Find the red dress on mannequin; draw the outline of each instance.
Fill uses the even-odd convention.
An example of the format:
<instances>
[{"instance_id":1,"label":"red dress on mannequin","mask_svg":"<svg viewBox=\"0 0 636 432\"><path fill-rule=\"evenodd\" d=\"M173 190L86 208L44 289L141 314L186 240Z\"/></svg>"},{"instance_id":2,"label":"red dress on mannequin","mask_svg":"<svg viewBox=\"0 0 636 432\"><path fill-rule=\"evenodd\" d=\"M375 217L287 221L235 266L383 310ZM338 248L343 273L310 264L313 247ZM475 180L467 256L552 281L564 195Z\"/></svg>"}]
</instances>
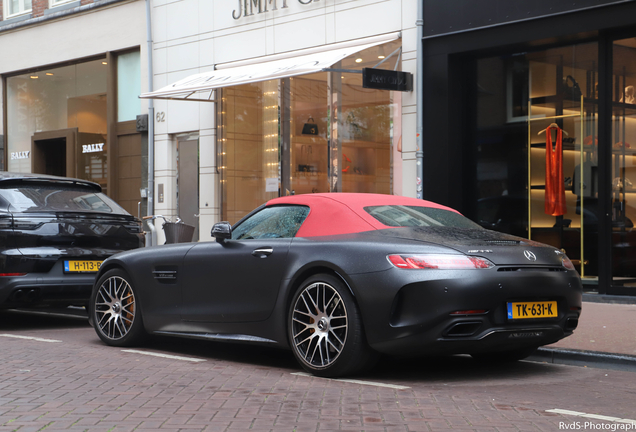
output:
<instances>
[{"instance_id":1,"label":"red dress on mannequin","mask_svg":"<svg viewBox=\"0 0 636 432\"><path fill-rule=\"evenodd\" d=\"M562 130L559 128L553 128L557 131L555 147L553 150L551 134L552 127L546 128L546 168L545 191L545 213L554 216L564 215L566 212L566 207L565 190L563 174Z\"/></svg>"}]
</instances>

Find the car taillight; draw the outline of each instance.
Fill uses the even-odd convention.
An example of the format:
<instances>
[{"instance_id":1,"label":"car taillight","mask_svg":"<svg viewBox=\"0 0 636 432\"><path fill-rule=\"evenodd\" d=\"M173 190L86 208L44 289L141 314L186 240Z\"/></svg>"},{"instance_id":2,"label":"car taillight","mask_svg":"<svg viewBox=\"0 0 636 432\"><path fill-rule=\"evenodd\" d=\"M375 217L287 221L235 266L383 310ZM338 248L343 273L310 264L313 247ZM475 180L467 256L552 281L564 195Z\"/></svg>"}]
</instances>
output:
<instances>
[{"instance_id":1,"label":"car taillight","mask_svg":"<svg viewBox=\"0 0 636 432\"><path fill-rule=\"evenodd\" d=\"M567 256L563 255L562 258L562 263L563 267L569 270L575 270L575 268L573 264L569 258Z\"/></svg>"},{"instance_id":2,"label":"car taillight","mask_svg":"<svg viewBox=\"0 0 636 432\"><path fill-rule=\"evenodd\" d=\"M8 277L19 276L23 276L27 274L25 273L0 273L0 277Z\"/></svg>"},{"instance_id":3,"label":"car taillight","mask_svg":"<svg viewBox=\"0 0 636 432\"><path fill-rule=\"evenodd\" d=\"M495 266L492 262L484 258L472 256L449 254L432 254L410 255L394 254L388 256L389 261L395 266L402 269L441 269L445 270L452 269L487 269Z\"/></svg>"},{"instance_id":4,"label":"car taillight","mask_svg":"<svg viewBox=\"0 0 636 432\"><path fill-rule=\"evenodd\" d=\"M132 233L139 233L143 232L143 230L141 224L142 223L135 222L131 222L133 223L128 223L124 225L127 230L128 231Z\"/></svg>"}]
</instances>

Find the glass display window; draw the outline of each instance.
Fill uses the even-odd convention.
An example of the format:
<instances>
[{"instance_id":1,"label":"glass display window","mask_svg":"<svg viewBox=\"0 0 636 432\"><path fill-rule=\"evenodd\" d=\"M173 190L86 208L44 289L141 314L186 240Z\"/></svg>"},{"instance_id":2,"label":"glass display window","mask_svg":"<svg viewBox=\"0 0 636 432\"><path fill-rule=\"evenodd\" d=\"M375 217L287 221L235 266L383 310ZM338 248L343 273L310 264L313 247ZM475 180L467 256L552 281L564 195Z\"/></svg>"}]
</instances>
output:
<instances>
[{"instance_id":1,"label":"glass display window","mask_svg":"<svg viewBox=\"0 0 636 432\"><path fill-rule=\"evenodd\" d=\"M117 106L118 121L121 122L125 121L136 120L136 116L141 113L141 101L138 96L141 94L141 64L140 51L134 51L117 55Z\"/></svg>"},{"instance_id":2,"label":"glass display window","mask_svg":"<svg viewBox=\"0 0 636 432\"><path fill-rule=\"evenodd\" d=\"M482 226L549 244L565 251L575 264L581 275L595 277L598 273L598 142L597 138L598 120L597 104L598 52L597 43L587 43L510 56L485 58L477 61L476 142L474 153L477 163L475 189L477 199L474 217Z\"/></svg>"},{"instance_id":3,"label":"glass display window","mask_svg":"<svg viewBox=\"0 0 636 432\"><path fill-rule=\"evenodd\" d=\"M361 74L353 71L376 66L393 70L399 65L399 56L389 54L399 52L400 42L392 42L362 51L339 62L328 71L226 88L218 91L222 98L217 106L217 137L219 148L222 200L222 219L234 223L253 209L271 199L283 195L332 192L365 192L389 194L402 189L394 187L396 177L401 182L401 92L363 88Z\"/></svg>"},{"instance_id":4,"label":"glass display window","mask_svg":"<svg viewBox=\"0 0 636 432\"><path fill-rule=\"evenodd\" d=\"M71 175L99 182L105 186L105 163L107 151L107 99L106 95L107 63L101 59L92 61L16 75L6 79L7 97L7 137L6 142L8 158L6 170L16 172L37 172L56 175Z\"/></svg>"},{"instance_id":5,"label":"glass display window","mask_svg":"<svg viewBox=\"0 0 636 432\"><path fill-rule=\"evenodd\" d=\"M217 111L219 125L217 129L221 147L220 157L221 163L219 168L221 175L222 207L224 211L222 218L234 223L267 200L279 196L280 183L279 160L280 137L279 132L279 80L271 80L262 82L232 87L223 90L220 107Z\"/></svg>"},{"instance_id":6,"label":"glass display window","mask_svg":"<svg viewBox=\"0 0 636 432\"><path fill-rule=\"evenodd\" d=\"M0 115L0 170L6 170L5 165L5 147L4 124L4 115ZM4 86L0 85L0 112L4 113L4 100L3 87Z\"/></svg>"},{"instance_id":7,"label":"glass display window","mask_svg":"<svg viewBox=\"0 0 636 432\"><path fill-rule=\"evenodd\" d=\"M611 144L611 205L612 227L611 241L612 247L612 281L616 285L636 284L636 232L633 227L636 220L636 97L634 89L636 85L636 40L632 38L613 41L613 54L611 100L611 121L610 125L612 137Z\"/></svg>"}]
</instances>

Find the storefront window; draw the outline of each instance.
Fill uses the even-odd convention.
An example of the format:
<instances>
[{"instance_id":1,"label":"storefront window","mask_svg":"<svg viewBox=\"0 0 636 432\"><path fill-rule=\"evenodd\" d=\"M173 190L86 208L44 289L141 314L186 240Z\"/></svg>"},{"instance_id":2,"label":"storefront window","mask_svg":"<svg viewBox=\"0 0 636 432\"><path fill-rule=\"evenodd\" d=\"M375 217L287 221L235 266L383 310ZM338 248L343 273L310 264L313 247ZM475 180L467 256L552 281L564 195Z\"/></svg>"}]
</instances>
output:
<instances>
[{"instance_id":1,"label":"storefront window","mask_svg":"<svg viewBox=\"0 0 636 432\"><path fill-rule=\"evenodd\" d=\"M324 72L301 77L290 78L291 90L291 174L291 190L296 194L326 192L330 191L328 178L329 168L329 151L328 147L329 127L328 90L328 73Z\"/></svg>"},{"instance_id":2,"label":"storefront window","mask_svg":"<svg viewBox=\"0 0 636 432\"><path fill-rule=\"evenodd\" d=\"M5 147L4 126L4 115L0 115L0 170L4 171L5 169L4 151ZM2 81L0 78L0 113L4 113L4 105L3 88Z\"/></svg>"},{"instance_id":3,"label":"storefront window","mask_svg":"<svg viewBox=\"0 0 636 432\"><path fill-rule=\"evenodd\" d=\"M597 44L577 45L518 55L477 60L477 81L475 110L477 121L476 141L473 151L477 162L475 188L476 203L474 219L485 227L550 244L565 251L584 276L598 276L598 191L597 88Z\"/></svg>"},{"instance_id":4,"label":"storefront window","mask_svg":"<svg viewBox=\"0 0 636 432\"><path fill-rule=\"evenodd\" d=\"M622 285L636 282L636 234L634 230L634 221L636 221L636 96L635 92L636 84L636 65L632 60L636 55L636 42L634 38L614 41L613 50L612 124L612 157L611 161L612 183L611 187L612 211L612 270L613 282L618 285Z\"/></svg>"},{"instance_id":5,"label":"storefront window","mask_svg":"<svg viewBox=\"0 0 636 432\"><path fill-rule=\"evenodd\" d=\"M7 171L32 172L56 175L70 175L98 182L105 188L106 184L107 127L106 92L107 67L103 59L74 65L38 71L7 78L7 146L8 152Z\"/></svg>"},{"instance_id":6,"label":"storefront window","mask_svg":"<svg viewBox=\"0 0 636 432\"><path fill-rule=\"evenodd\" d=\"M280 184L279 171L279 82L274 80L223 89L221 105L218 111L219 119L218 138L221 144L221 174L223 219L234 223L255 208L268 200L278 196Z\"/></svg>"},{"instance_id":7,"label":"storefront window","mask_svg":"<svg viewBox=\"0 0 636 432\"><path fill-rule=\"evenodd\" d=\"M363 88L361 74L349 72L375 66L391 53L398 52L399 41L367 49L343 60L327 71L223 89L219 108L218 129L221 163L220 169L223 200L222 218L234 223L254 208L272 198L282 195L333 192L364 192L389 194L402 191L393 183L401 181L400 131L401 127L401 93ZM393 70L399 58L396 54L379 67Z\"/></svg>"},{"instance_id":8,"label":"storefront window","mask_svg":"<svg viewBox=\"0 0 636 432\"><path fill-rule=\"evenodd\" d=\"M141 92L141 77L140 54L138 51L117 55L117 89L118 121L121 122L125 121L136 120L136 116L141 113L141 101L138 96Z\"/></svg>"}]
</instances>

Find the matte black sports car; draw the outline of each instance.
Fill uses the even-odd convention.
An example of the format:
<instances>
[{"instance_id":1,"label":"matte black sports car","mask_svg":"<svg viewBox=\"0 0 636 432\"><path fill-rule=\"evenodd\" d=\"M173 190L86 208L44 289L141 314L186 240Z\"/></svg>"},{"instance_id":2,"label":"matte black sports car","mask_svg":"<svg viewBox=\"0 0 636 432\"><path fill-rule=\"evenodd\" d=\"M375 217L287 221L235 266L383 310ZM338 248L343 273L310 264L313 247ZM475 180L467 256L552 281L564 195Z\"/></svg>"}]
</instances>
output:
<instances>
[{"instance_id":1,"label":"matte black sports car","mask_svg":"<svg viewBox=\"0 0 636 432\"><path fill-rule=\"evenodd\" d=\"M141 223L103 193L99 184L83 180L34 174L11 173L1 172L0 177L0 308L50 306L87 305L98 269L104 259L118 252L144 246Z\"/></svg>"},{"instance_id":2,"label":"matte black sports car","mask_svg":"<svg viewBox=\"0 0 636 432\"><path fill-rule=\"evenodd\" d=\"M300 195L274 199L252 212L232 227L226 222L217 223L211 232L217 241L160 246L116 254L103 263L90 300L90 316L99 337L110 346L128 346L138 343L146 333L194 338L268 344L290 348L304 369L321 376L337 376L359 372L371 366L378 353L423 355L467 353L480 358L521 359L542 345L558 341L575 330L581 310L581 282L566 254L552 247L482 228L451 209L425 201L389 195L343 194Z\"/></svg>"}]
</instances>

